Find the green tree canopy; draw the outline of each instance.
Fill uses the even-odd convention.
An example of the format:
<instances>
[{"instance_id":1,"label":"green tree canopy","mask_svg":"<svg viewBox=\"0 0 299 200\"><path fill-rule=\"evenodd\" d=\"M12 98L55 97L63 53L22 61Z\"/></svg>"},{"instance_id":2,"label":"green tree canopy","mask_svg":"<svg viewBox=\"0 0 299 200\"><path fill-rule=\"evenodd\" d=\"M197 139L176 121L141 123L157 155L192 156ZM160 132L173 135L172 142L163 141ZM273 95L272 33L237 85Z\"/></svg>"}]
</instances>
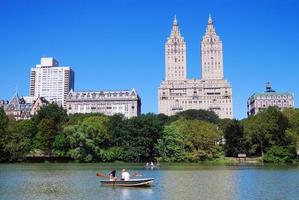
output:
<instances>
[{"instance_id":1,"label":"green tree canopy","mask_svg":"<svg viewBox=\"0 0 299 200\"><path fill-rule=\"evenodd\" d=\"M206 121L211 123L215 123L215 124L219 123L219 117L214 113L216 112L205 110L200 110L202 109L197 110L193 109L189 109L191 110L188 110L180 112L173 116L171 116L172 121L175 121L179 119L179 118L183 118L189 120L199 120Z\"/></svg>"},{"instance_id":2,"label":"green tree canopy","mask_svg":"<svg viewBox=\"0 0 299 200\"><path fill-rule=\"evenodd\" d=\"M231 156L235 157L240 153L247 153L247 149L245 137L244 133L243 126L239 121L235 120L227 120L223 128L224 135L225 141L224 149L226 157L227 156Z\"/></svg>"},{"instance_id":3,"label":"green tree canopy","mask_svg":"<svg viewBox=\"0 0 299 200\"><path fill-rule=\"evenodd\" d=\"M8 118L5 113L2 107L0 107L0 162L3 161L7 160L9 157L8 152L4 150L4 145L6 142L5 138L6 136L6 128L8 124Z\"/></svg>"},{"instance_id":4,"label":"green tree canopy","mask_svg":"<svg viewBox=\"0 0 299 200\"><path fill-rule=\"evenodd\" d=\"M86 126L86 128L90 134L91 139L93 139L95 143L101 147L102 146L109 146L111 142L111 137L109 133L108 135L108 125L109 119L107 116L101 115L97 115L99 116L91 116L84 119L82 123L83 126Z\"/></svg>"},{"instance_id":5,"label":"green tree canopy","mask_svg":"<svg viewBox=\"0 0 299 200\"><path fill-rule=\"evenodd\" d=\"M127 120L126 127L126 131L124 135L124 145L126 152L126 161L147 161L152 160L159 155L155 145L162 135L163 131L163 123L155 114L149 113L148 114L135 117Z\"/></svg>"},{"instance_id":6,"label":"green tree canopy","mask_svg":"<svg viewBox=\"0 0 299 200\"><path fill-rule=\"evenodd\" d=\"M44 151L45 154L50 155L52 154L53 144L55 138L58 134L57 130L56 125L53 119L45 118L44 118L39 122L38 127L38 132L36 135L35 142L34 140L35 146L35 148Z\"/></svg>"},{"instance_id":7,"label":"green tree canopy","mask_svg":"<svg viewBox=\"0 0 299 200\"><path fill-rule=\"evenodd\" d=\"M161 139L158 140L157 148L158 148L160 156L161 154L162 161L169 162L177 162L184 161L185 159L184 139L183 134L181 134L177 128L173 125L169 125L164 127L163 135Z\"/></svg>"},{"instance_id":8,"label":"green tree canopy","mask_svg":"<svg viewBox=\"0 0 299 200\"><path fill-rule=\"evenodd\" d=\"M299 136L299 109L288 108L283 111L283 115L287 117L289 122L289 129L290 129L297 134L298 138Z\"/></svg>"},{"instance_id":9,"label":"green tree canopy","mask_svg":"<svg viewBox=\"0 0 299 200\"><path fill-rule=\"evenodd\" d=\"M47 119L51 119L56 124L61 124L62 122L66 122L68 118L66 111L66 110L59 106L55 103L51 103L51 104L41 107L41 108L33 118L33 119L37 124L41 121L46 118Z\"/></svg>"},{"instance_id":10,"label":"green tree canopy","mask_svg":"<svg viewBox=\"0 0 299 200\"><path fill-rule=\"evenodd\" d=\"M251 154L258 154L263 156L264 152L266 152L270 147L275 145L280 146L287 146L289 142L286 138L285 132L288 126L288 120L277 108L273 107L269 107L268 109L244 121L244 130L250 141L252 147L250 151Z\"/></svg>"},{"instance_id":11,"label":"green tree canopy","mask_svg":"<svg viewBox=\"0 0 299 200\"><path fill-rule=\"evenodd\" d=\"M30 152L32 143L32 138L36 131L36 127L34 125L31 120L24 120L20 121L11 121L8 126L7 129L5 136L3 139L5 143L3 145L4 150L8 152L10 156L10 160L14 161L18 159L23 159Z\"/></svg>"},{"instance_id":12,"label":"green tree canopy","mask_svg":"<svg viewBox=\"0 0 299 200\"><path fill-rule=\"evenodd\" d=\"M184 138L184 143L187 154L187 158L191 161L195 161L204 160L212 158L217 151L218 147L217 143L221 141L223 134L221 130L219 130L217 126L211 123L205 121L180 119L182 120L175 121L173 124L180 132Z\"/></svg>"}]
</instances>

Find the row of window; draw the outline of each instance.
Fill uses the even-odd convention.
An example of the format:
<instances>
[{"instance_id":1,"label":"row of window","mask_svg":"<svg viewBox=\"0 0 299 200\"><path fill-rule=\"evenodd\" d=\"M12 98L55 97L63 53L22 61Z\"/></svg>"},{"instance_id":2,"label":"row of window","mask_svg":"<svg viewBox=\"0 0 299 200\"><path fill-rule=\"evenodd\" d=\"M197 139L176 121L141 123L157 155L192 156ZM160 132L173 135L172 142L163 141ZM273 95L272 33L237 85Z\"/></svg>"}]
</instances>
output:
<instances>
[{"instance_id":1,"label":"row of window","mask_svg":"<svg viewBox=\"0 0 299 200\"><path fill-rule=\"evenodd\" d=\"M269 95L265 96L257 96L256 99L292 99L292 97L290 94L289 96L285 95L281 96L282 95Z\"/></svg>"}]
</instances>

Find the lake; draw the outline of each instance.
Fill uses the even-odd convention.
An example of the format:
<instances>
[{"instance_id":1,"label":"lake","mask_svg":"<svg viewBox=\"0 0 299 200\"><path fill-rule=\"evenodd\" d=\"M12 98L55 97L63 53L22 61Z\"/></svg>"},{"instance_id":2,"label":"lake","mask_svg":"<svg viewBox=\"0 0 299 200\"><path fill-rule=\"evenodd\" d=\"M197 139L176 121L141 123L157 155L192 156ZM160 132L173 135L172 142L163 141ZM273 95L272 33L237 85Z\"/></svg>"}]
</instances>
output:
<instances>
[{"instance_id":1,"label":"lake","mask_svg":"<svg viewBox=\"0 0 299 200\"><path fill-rule=\"evenodd\" d=\"M220 200L233 199L299 199L299 167L296 165L286 166L265 165L261 166L252 165L232 166L227 166L195 164L178 164L164 165L158 170L145 170L142 165L120 163L122 164L96 163L91 164L69 163L54 163L32 164L26 163L24 164L0 164L0 199L28 199L32 200L63 199L71 199L75 200L84 199L118 199L122 200L129 199L169 199L173 200L192 199L222 199ZM115 188L100 186L99 179L95 174L100 171L108 174L110 169L116 169L118 174L122 168L126 168L130 172L136 172L140 173L145 177L151 177L155 179L152 187L148 188Z\"/></svg>"}]
</instances>

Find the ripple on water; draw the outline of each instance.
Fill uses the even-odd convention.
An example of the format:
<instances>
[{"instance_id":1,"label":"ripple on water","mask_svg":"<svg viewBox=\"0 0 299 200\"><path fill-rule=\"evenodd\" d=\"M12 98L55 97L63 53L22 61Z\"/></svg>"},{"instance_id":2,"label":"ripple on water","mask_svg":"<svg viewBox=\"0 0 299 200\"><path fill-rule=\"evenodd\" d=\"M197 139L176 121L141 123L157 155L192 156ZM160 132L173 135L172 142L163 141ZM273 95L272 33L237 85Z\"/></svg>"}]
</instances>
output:
<instances>
[{"instance_id":1,"label":"ripple on water","mask_svg":"<svg viewBox=\"0 0 299 200\"><path fill-rule=\"evenodd\" d=\"M118 199L122 200L131 199L169 199L173 200L180 199L241 199L298 199L299 191L299 171L297 166L287 167L247 166L206 166L190 164L191 165L176 165L166 166L159 170L144 170L140 165L124 164L74 164L6 164L0 165L0 199L28 199L32 200L65 199ZM94 175L100 170L107 174L111 168L115 168L119 172L122 167L143 174L143 177L151 177L155 178L153 187L149 188L116 188L104 187L99 185L99 178Z\"/></svg>"}]
</instances>

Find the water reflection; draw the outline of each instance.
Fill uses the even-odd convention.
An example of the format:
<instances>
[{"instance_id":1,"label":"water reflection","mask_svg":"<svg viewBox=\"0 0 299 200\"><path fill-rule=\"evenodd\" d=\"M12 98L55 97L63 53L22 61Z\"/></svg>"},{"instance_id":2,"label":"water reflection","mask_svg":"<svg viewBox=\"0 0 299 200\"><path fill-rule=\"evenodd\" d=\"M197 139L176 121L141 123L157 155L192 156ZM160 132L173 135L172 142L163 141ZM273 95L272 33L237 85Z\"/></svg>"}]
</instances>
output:
<instances>
[{"instance_id":1,"label":"water reflection","mask_svg":"<svg viewBox=\"0 0 299 200\"><path fill-rule=\"evenodd\" d=\"M151 199L153 193L153 189L151 188L144 188L122 187L112 187L106 186L104 187L102 186L100 191L106 193L107 195L107 199L117 199L122 200L141 199Z\"/></svg>"},{"instance_id":2,"label":"water reflection","mask_svg":"<svg viewBox=\"0 0 299 200\"><path fill-rule=\"evenodd\" d=\"M197 171L167 171L163 176L160 187L161 187L163 191L168 191L162 193L162 199L234 199L235 177L235 171L221 171L207 170Z\"/></svg>"},{"instance_id":3,"label":"water reflection","mask_svg":"<svg viewBox=\"0 0 299 200\"><path fill-rule=\"evenodd\" d=\"M298 199L299 191L298 169L293 167L284 166L282 169L280 167L272 168L262 167L264 168L251 168L244 170L240 170L237 181L238 181L237 187L239 188L238 199L277 199Z\"/></svg>"}]
</instances>

